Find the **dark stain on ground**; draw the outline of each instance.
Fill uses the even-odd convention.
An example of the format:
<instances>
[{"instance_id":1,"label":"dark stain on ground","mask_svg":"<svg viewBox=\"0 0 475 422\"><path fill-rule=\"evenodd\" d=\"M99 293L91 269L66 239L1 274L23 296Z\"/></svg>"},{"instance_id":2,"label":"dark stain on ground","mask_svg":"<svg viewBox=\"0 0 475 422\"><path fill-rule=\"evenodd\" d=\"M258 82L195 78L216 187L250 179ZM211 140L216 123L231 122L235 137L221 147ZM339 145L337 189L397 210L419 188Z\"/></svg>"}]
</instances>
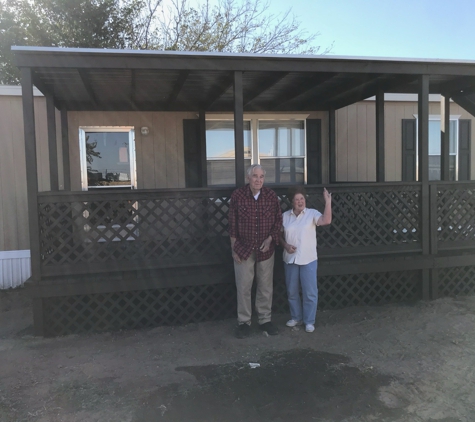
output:
<instances>
[{"instance_id":1,"label":"dark stain on ground","mask_svg":"<svg viewBox=\"0 0 475 422\"><path fill-rule=\"evenodd\" d=\"M199 422L224 421L228 422L241 421L323 421L328 422L348 420L354 421L367 420L387 421L403 416L402 409L389 409L378 398L378 388L390 384L391 378L377 373L372 370L362 371L349 365L350 361L346 356L313 351L306 349L296 349L291 351L265 353L259 361L260 367L252 369L248 362L237 362L232 364L182 367L176 369L195 375L198 384L188 390L180 390L180 386L173 386L153 392L147 399L147 406L136 417L137 421L187 421Z\"/></svg>"}]
</instances>

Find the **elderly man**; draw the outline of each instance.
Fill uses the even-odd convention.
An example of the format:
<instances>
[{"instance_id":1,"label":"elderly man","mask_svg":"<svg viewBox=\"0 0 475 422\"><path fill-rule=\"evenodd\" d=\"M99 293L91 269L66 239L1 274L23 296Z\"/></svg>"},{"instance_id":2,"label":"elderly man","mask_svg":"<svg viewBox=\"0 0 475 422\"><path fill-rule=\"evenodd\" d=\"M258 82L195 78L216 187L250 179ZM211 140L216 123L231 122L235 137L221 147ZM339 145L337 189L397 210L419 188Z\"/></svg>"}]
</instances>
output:
<instances>
[{"instance_id":1,"label":"elderly man","mask_svg":"<svg viewBox=\"0 0 475 422\"><path fill-rule=\"evenodd\" d=\"M251 292L255 273L257 282L256 301L255 305L260 329L271 335L278 335L278 329L271 321L271 312L273 289L274 248L279 238L282 225L282 216L279 202L276 194L270 189L264 186L265 170L259 165L252 165L247 169L248 185L235 190L231 197L228 220L237 291L238 323L236 337L241 338L249 337L252 311Z\"/></svg>"}]
</instances>

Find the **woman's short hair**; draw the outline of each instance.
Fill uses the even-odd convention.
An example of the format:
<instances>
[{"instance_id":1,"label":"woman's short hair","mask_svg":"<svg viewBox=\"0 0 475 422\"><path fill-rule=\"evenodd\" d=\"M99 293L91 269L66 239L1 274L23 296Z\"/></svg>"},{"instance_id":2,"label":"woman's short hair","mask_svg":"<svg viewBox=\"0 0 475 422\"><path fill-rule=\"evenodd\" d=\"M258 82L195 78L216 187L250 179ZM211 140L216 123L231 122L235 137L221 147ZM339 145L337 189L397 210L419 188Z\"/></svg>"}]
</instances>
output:
<instances>
[{"instance_id":1,"label":"woman's short hair","mask_svg":"<svg viewBox=\"0 0 475 422\"><path fill-rule=\"evenodd\" d=\"M266 174L266 172L264 168L259 164L253 164L247 168L247 175L248 177L252 175L254 169L260 169L262 170L264 175Z\"/></svg>"},{"instance_id":2,"label":"woman's short hair","mask_svg":"<svg viewBox=\"0 0 475 422\"><path fill-rule=\"evenodd\" d=\"M292 202L294 198L297 194L301 194L302 195L306 198L306 191L304 186L297 186L290 188L288 192L288 199Z\"/></svg>"}]
</instances>

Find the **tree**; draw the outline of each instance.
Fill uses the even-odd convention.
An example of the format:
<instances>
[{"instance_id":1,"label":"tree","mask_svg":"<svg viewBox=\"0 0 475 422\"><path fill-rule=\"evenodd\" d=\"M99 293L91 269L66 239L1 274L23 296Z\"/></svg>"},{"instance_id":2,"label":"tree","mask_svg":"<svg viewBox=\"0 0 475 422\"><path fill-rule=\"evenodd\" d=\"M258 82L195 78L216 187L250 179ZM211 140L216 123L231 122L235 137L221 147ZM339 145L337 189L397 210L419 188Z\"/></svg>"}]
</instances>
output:
<instances>
[{"instance_id":1,"label":"tree","mask_svg":"<svg viewBox=\"0 0 475 422\"><path fill-rule=\"evenodd\" d=\"M136 40L136 34L141 34L141 25L145 24L142 14L146 2L141 0L0 0L0 82L4 84L18 83L18 71L13 63L13 55L10 49L12 45L102 48L132 48Z\"/></svg>"},{"instance_id":2,"label":"tree","mask_svg":"<svg viewBox=\"0 0 475 422\"><path fill-rule=\"evenodd\" d=\"M313 43L319 33L308 34L300 28L300 22L289 12L277 15L270 13L270 3L265 0L220 0L212 7L209 0L198 0L193 7L185 0L0 0L0 84L18 84L18 70L13 63L12 45L69 47L203 51L262 53L297 53L304 54L329 53L331 47L321 52Z\"/></svg>"},{"instance_id":3,"label":"tree","mask_svg":"<svg viewBox=\"0 0 475 422\"><path fill-rule=\"evenodd\" d=\"M309 34L300 28L300 22L292 15L290 9L283 14L277 15L270 13L270 2L259 0L244 0L240 2L235 0L219 0L215 6L210 6L209 0L204 0L195 7L191 7L187 0L170 0L170 5L162 10L162 14L158 16L158 27L155 33L155 43L158 48L169 50L204 51L235 52L244 53L323 54L330 52L331 46L323 51L312 43L320 33Z\"/></svg>"}]
</instances>

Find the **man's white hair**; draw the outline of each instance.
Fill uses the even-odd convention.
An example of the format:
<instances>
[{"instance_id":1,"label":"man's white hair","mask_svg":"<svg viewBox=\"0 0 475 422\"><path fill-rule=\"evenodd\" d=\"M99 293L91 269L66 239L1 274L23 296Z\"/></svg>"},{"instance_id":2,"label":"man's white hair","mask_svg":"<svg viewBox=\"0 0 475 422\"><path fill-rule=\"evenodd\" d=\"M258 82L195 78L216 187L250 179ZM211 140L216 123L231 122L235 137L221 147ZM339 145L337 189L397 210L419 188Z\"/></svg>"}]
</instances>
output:
<instances>
[{"instance_id":1,"label":"man's white hair","mask_svg":"<svg viewBox=\"0 0 475 422\"><path fill-rule=\"evenodd\" d=\"M260 169L262 170L264 175L266 174L266 170L259 164L254 164L250 166L249 166L247 170L247 176L250 177L255 169Z\"/></svg>"}]
</instances>

